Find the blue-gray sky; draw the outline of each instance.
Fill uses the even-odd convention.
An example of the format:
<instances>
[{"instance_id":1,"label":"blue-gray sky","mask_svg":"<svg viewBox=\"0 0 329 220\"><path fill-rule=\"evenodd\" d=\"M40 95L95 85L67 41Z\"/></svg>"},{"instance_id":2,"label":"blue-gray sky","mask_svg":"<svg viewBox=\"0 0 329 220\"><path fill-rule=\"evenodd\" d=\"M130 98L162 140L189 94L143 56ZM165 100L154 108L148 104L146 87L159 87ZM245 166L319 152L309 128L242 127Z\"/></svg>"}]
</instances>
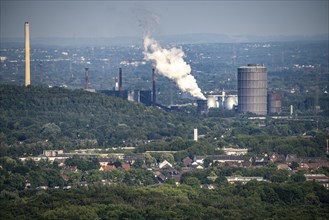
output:
<instances>
[{"instance_id":1,"label":"blue-gray sky","mask_svg":"<svg viewBox=\"0 0 329 220\"><path fill-rule=\"evenodd\" d=\"M149 25L153 15L159 16L159 23L153 26L154 35L169 35L199 33L214 33L232 36L237 35L256 35L260 36L281 35L305 35L328 34L328 13L329 9L328 0L278 1L204 1L73 1L18 1L14 0L8 1L0 0L1 7L0 38L21 38L24 33L23 25L25 21L29 21L31 28L31 37L98 37L141 36L143 31L138 20L142 20Z\"/></svg>"}]
</instances>

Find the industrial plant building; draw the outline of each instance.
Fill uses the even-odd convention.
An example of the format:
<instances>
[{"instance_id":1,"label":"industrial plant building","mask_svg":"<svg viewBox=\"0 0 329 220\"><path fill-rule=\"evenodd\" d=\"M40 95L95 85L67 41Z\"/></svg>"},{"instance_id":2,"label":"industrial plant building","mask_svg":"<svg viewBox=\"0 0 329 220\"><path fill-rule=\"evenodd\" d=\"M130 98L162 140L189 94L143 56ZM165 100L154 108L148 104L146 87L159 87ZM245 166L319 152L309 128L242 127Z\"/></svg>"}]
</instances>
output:
<instances>
[{"instance_id":1,"label":"industrial plant building","mask_svg":"<svg viewBox=\"0 0 329 220\"><path fill-rule=\"evenodd\" d=\"M245 113L249 112L254 113L258 115L267 115L267 68L263 65L248 64L247 66L243 66L238 68L238 113Z\"/></svg>"},{"instance_id":2,"label":"industrial plant building","mask_svg":"<svg viewBox=\"0 0 329 220\"><path fill-rule=\"evenodd\" d=\"M250 112L258 115L277 114L281 114L282 103L280 93L267 92L267 68L263 65L253 64L249 64L246 66L242 66L238 68L237 82L237 96L235 91L231 91L228 95L223 90L221 94L208 94L205 99L197 100L197 112L200 114L207 114L210 108L219 108L227 110L236 110L240 113L245 113ZM179 109L172 106L170 108L163 106L156 102L156 78L155 69L152 69L152 89L148 90L123 90L122 68L119 68L119 76L115 80L115 84L112 90L97 90L97 92L135 102L141 103L147 106L157 106L163 109L170 110ZM25 40L25 86L29 86L31 83L30 68L30 26L28 22L25 22L24 26ZM89 68L85 66L85 91L94 92L96 90L88 88L89 82Z\"/></svg>"},{"instance_id":3,"label":"industrial plant building","mask_svg":"<svg viewBox=\"0 0 329 220\"><path fill-rule=\"evenodd\" d=\"M281 114L282 108L282 99L280 94L278 93L273 93L273 92L268 94L268 114Z\"/></svg>"},{"instance_id":4,"label":"industrial plant building","mask_svg":"<svg viewBox=\"0 0 329 220\"><path fill-rule=\"evenodd\" d=\"M152 91L150 90L123 90L122 79L122 70L120 67L119 72L119 83L116 78L115 85L113 89L114 90L97 90L97 92L105 94L109 96L111 96L121 98L130 101L141 103L145 105L146 106L155 106L156 104L156 98L155 71L153 68L152 73Z\"/></svg>"}]
</instances>

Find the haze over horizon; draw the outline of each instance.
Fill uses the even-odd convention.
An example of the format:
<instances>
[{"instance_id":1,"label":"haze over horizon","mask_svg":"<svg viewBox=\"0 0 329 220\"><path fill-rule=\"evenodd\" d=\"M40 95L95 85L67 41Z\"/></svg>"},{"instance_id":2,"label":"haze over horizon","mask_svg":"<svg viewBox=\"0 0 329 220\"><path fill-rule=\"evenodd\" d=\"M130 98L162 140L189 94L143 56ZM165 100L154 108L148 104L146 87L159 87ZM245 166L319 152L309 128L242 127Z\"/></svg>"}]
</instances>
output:
<instances>
[{"instance_id":1,"label":"haze over horizon","mask_svg":"<svg viewBox=\"0 0 329 220\"><path fill-rule=\"evenodd\" d=\"M31 38L109 38L125 36L130 37L141 37L146 28L151 28L153 35L161 36L180 35L199 33L223 34L229 36L238 36L249 35L266 37L267 36L290 36L297 35L301 36L328 35L328 13L329 9L328 1L208 1L181 1L177 2L171 1L157 1L153 2L147 1L55 1L1 1L0 38L22 38L24 34L23 24L28 20L31 24Z\"/></svg>"}]
</instances>

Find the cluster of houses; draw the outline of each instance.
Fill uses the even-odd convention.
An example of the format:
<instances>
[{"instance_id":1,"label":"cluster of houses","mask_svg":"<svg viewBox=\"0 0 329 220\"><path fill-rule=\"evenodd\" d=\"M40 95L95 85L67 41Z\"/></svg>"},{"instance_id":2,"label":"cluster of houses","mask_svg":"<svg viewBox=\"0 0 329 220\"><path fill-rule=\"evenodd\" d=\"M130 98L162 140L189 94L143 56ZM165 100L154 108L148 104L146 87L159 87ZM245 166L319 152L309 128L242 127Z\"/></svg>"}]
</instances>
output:
<instances>
[{"instance_id":1,"label":"cluster of houses","mask_svg":"<svg viewBox=\"0 0 329 220\"><path fill-rule=\"evenodd\" d=\"M257 157L253 158L247 155L249 149L223 148L225 155L216 155L194 156L194 158L187 157L183 159L181 167L177 170L171 163L166 160L159 163L149 164L143 164L142 168L152 171L154 175L160 183L164 182L169 178L173 178L178 183L180 180L182 174L196 170L204 169L208 165L220 166L238 167L245 168L263 166L271 162L275 163L278 169L285 169L292 173L300 170L309 171L313 171L318 169L321 167L329 167L329 162L324 159L312 157L308 158L297 157L296 155L279 155L275 153L261 157ZM65 166L65 160L73 156L88 157L97 157L99 162L100 167L99 170L104 171L117 170L126 171L130 170L135 161L139 159L145 162L145 158L143 154L130 155L126 155L122 153L114 154L90 153L84 152L76 153L64 153L63 150L45 150L41 156L30 158L36 161L45 160L52 162L56 161L64 170L68 171L77 172L78 168L75 166ZM239 182L244 184L252 180L261 181L268 181L260 177L226 177L227 181L232 184ZM329 187L329 178L324 175L322 176L305 176L307 180L312 180L320 183L326 187ZM121 165L117 168L113 163L120 160ZM218 176L210 176L209 179L216 179ZM294 162L297 167L291 167ZM29 158L19 158L25 160Z\"/></svg>"}]
</instances>

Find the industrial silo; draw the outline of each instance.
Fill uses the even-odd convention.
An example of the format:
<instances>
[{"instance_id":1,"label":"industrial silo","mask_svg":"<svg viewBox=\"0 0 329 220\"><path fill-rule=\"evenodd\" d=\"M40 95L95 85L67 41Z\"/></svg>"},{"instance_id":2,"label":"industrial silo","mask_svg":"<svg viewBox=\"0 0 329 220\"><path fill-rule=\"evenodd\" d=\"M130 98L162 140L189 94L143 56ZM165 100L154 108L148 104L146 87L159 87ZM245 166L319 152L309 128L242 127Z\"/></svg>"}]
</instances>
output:
<instances>
[{"instance_id":1,"label":"industrial silo","mask_svg":"<svg viewBox=\"0 0 329 220\"><path fill-rule=\"evenodd\" d=\"M243 66L238 68L238 112L243 113L251 112L260 115L267 115L267 69L264 65L260 65L248 64L247 66Z\"/></svg>"},{"instance_id":2,"label":"industrial silo","mask_svg":"<svg viewBox=\"0 0 329 220\"><path fill-rule=\"evenodd\" d=\"M207 104L208 108L218 108L218 103L217 99L218 101L218 96L214 95L208 95L207 98Z\"/></svg>"},{"instance_id":3,"label":"industrial silo","mask_svg":"<svg viewBox=\"0 0 329 220\"><path fill-rule=\"evenodd\" d=\"M234 105L235 107L238 103L237 101L237 97L232 96L229 96L225 99L224 104L224 109L228 110L232 110L234 109Z\"/></svg>"},{"instance_id":4,"label":"industrial silo","mask_svg":"<svg viewBox=\"0 0 329 220\"><path fill-rule=\"evenodd\" d=\"M268 95L268 113L271 114L281 114L282 105L281 96L280 94L276 93L271 93L269 94Z\"/></svg>"}]
</instances>

